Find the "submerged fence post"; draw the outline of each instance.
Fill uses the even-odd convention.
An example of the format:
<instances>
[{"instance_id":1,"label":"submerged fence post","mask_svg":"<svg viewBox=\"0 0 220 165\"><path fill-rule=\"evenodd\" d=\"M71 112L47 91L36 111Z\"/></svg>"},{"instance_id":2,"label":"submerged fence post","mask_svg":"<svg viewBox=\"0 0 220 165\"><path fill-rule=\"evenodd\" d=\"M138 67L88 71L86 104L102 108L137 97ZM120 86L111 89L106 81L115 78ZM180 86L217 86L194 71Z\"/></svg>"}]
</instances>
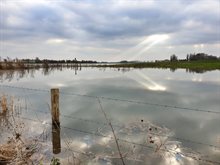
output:
<instances>
[{"instance_id":1,"label":"submerged fence post","mask_svg":"<svg viewBox=\"0 0 220 165\"><path fill-rule=\"evenodd\" d=\"M61 152L61 148L60 133L60 128L59 111L59 89L55 88L57 89L51 89L51 107L52 123L52 136L53 152L55 154L57 154Z\"/></svg>"}]
</instances>

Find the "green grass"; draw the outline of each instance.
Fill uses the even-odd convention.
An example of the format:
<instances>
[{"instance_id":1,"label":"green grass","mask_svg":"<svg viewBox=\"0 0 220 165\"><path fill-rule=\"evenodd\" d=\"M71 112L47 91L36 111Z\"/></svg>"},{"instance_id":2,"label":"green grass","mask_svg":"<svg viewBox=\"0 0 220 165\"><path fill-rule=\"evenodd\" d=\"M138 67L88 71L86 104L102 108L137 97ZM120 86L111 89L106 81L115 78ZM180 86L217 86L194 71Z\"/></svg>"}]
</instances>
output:
<instances>
[{"instance_id":1,"label":"green grass","mask_svg":"<svg viewBox=\"0 0 220 165\"><path fill-rule=\"evenodd\" d=\"M194 70L213 70L220 69L220 60L201 60L199 61L177 61L173 62L169 61L148 62L132 63L127 63L108 65L97 65L97 67L112 67L119 68L123 67L130 68L166 68L175 69L182 68Z\"/></svg>"},{"instance_id":2,"label":"green grass","mask_svg":"<svg viewBox=\"0 0 220 165\"><path fill-rule=\"evenodd\" d=\"M197 61L173 61L175 62L167 61L163 61L149 62L129 63L108 64L100 65L87 65L84 67L100 67L105 68L103 67L120 68L166 68L164 69L169 68L172 70L178 69L180 68L185 69L189 69L189 71L201 72L205 71L214 70L220 70L220 60L201 60ZM17 63L7 62L9 63L0 62L0 70L12 70L23 69L38 68L41 66L39 65L26 65L22 63ZM52 66L47 66L50 67L55 67L58 65L50 65ZM41 67L45 67L43 64Z\"/></svg>"}]
</instances>

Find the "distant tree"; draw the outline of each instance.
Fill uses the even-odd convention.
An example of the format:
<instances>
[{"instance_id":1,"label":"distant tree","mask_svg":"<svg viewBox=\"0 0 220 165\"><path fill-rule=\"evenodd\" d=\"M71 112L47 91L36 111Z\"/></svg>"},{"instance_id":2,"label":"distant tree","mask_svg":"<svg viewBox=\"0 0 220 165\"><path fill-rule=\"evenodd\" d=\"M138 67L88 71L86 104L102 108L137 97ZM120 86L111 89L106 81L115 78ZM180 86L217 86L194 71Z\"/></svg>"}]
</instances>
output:
<instances>
[{"instance_id":1,"label":"distant tree","mask_svg":"<svg viewBox=\"0 0 220 165\"><path fill-rule=\"evenodd\" d=\"M218 58L216 56L210 55L203 53L196 53L198 54L193 53L195 54L190 54L188 57L188 61L192 61L203 60L217 60Z\"/></svg>"},{"instance_id":2,"label":"distant tree","mask_svg":"<svg viewBox=\"0 0 220 165\"><path fill-rule=\"evenodd\" d=\"M49 64L48 60L44 59L43 62L43 68L49 68Z\"/></svg>"},{"instance_id":3,"label":"distant tree","mask_svg":"<svg viewBox=\"0 0 220 165\"><path fill-rule=\"evenodd\" d=\"M189 59L190 55L188 54L187 53L186 60L189 61Z\"/></svg>"},{"instance_id":4,"label":"distant tree","mask_svg":"<svg viewBox=\"0 0 220 165\"><path fill-rule=\"evenodd\" d=\"M170 61L178 61L178 57L174 54L170 56Z\"/></svg>"},{"instance_id":5,"label":"distant tree","mask_svg":"<svg viewBox=\"0 0 220 165\"><path fill-rule=\"evenodd\" d=\"M122 61L119 62L121 63L128 63L128 61L124 60Z\"/></svg>"},{"instance_id":6,"label":"distant tree","mask_svg":"<svg viewBox=\"0 0 220 165\"><path fill-rule=\"evenodd\" d=\"M36 57L35 59L35 63L40 63L42 61L38 58L40 57Z\"/></svg>"},{"instance_id":7,"label":"distant tree","mask_svg":"<svg viewBox=\"0 0 220 165\"><path fill-rule=\"evenodd\" d=\"M76 58L74 58L73 63L77 63L78 62Z\"/></svg>"}]
</instances>

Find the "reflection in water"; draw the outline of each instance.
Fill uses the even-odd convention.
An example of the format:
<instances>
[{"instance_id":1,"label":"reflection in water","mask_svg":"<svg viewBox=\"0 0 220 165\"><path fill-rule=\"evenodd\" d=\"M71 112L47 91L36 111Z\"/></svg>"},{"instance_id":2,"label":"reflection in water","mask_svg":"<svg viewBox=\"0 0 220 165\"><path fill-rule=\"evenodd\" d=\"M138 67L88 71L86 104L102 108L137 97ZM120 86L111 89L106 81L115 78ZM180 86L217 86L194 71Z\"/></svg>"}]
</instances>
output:
<instances>
[{"instance_id":1,"label":"reflection in water","mask_svg":"<svg viewBox=\"0 0 220 165\"><path fill-rule=\"evenodd\" d=\"M0 70L0 81L2 82L7 81L9 82L16 79L17 81L28 76L34 78L34 76L36 73L36 71L41 70L41 73L46 76L48 76L54 72L57 71L64 71L64 69L69 69L74 70L74 74L77 75L78 72L81 71L83 66L79 65L74 66L70 65L68 65L66 66L53 67L35 68L24 69L10 70ZM152 86L148 86L149 89L154 90L166 90L166 88L157 84L148 77L147 76L142 74L139 71L138 75L152 84ZM209 70L193 69L186 69L185 68L186 72L193 73L204 73L208 71ZM131 71L131 68L127 68L123 67L121 68L113 68L113 70L121 71L121 72L125 73ZM176 68L170 68L171 73L172 72L174 72L179 69ZM106 71L106 68L102 67L100 67L99 70ZM145 82L141 82L141 81L139 82L143 85L146 85ZM96 65L92 66L90 67L92 68L96 67L94 66Z\"/></svg>"},{"instance_id":2,"label":"reflection in water","mask_svg":"<svg viewBox=\"0 0 220 165\"><path fill-rule=\"evenodd\" d=\"M182 164L193 165L197 164L196 159L200 159L201 155L187 148L182 147L181 143L178 141L172 141L167 137L173 134L170 130L164 127L161 127L151 123L140 120L141 121L132 122L120 127L121 128L115 128L115 132L119 142L121 151L125 160L126 164L133 165L146 165L146 162L152 162L149 164L161 164L170 165L170 163L179 165ZM88 156L86 157L81 156L83 155L79 155L79 159L86 164L86 162L93 164L100 165L107 164L112 165L121 163L120 157L113 138L112 132L105 128L100 128L97 134L95 134L100 136L85 135L81 135L79 141L75 138L80 135L74 133L73 137L71 139L71 143L69 143L69 148L73 149L77 153L82 153Z\"/></svg>"},{"instance_id":3,"label":"reflection in water","mask_svg":"<svg viewBox=\"0 0 220 165\"><path fill-rule=\"evenodd\" d=\"M168 165L172 164L183 165L210 164L208 163L195 160L192 158L219 161L219 149L213 149L206 145L190 143L181 139L171 138L173 136L198 142L219 146L219 129L219 116L215 115L187 111L180 109L177 110L152 106L140 105L129 103L106 101L103 105L110 118L121 126L114 128L119 139L123 139L134 143L127 143L124 141L119 141L126 159L126 164L133 165L159 164ZM139 100L143 102L157 103L167 105L173 105L183 107L199 108L207 110L219 111L219 79L215 77L220 73L216 71L207 73L202 75L185 73L177 70L174 74L168 70L145 69L141 71L142 76L132 69L124 74L118 73L118 68L110 69L103 69L104 72L94 68L83 69L78 76L71 76L75 73L65 69L60 72L57 70L46 70L47 78L40 82L36 88L48 89L48 84L54 85L59 79L59 85L62 92L83 93L90 95L133 100ZM51 137L50 141L45 142L49 147L47 145L47 154L42 154L49 156L49 161L53 153L61 153L58 156L62 163L68 159L66 148L68 143L68 148L75 151L69 151L79 160L84 164L107 165L116 164L120 163L118 152L112 139L112 134L109 128L101 124L97 126L91 122L85 123L81 120L76 120L68 119L63 116L61 122L61 130L57 127L50 125L47 131ZM68 95L61 95L62 113L66 115L99 122L103 121L97 112L97 104L92 101L88 98L77 97ZM15 73L10 85L19 86L32 87L35 82L42 79L41 70L35 72L35 79L30 79L28 74L25 75L22 73L24 81L17 82ZM48 100L43 92L27 91L25 97L29 97L31 101L38 109L42 110L46 108L39 106L41 101ZM28 130L28 134L37 132L40 134L43 130L38 122L30 121L25 125L32 128L32 132ZM0 89L10 93L17 93L18 97L25 93L18 89L4 89ZM49 122L50 116L39 115L39 120ZM28 109L29 113L27 116L33 119L37 119L33 114L32 109ZM138 86L135 77L144 84L146 88ZM140 126L146 124L145 130L141 132ZM150 145L151 148L144 147L136 144ZM85 131L84 133L70 130L72 129ZM150 90L154 87L157 91ZM144 121L137 119L139 116ZM161 123L155 125L149 123ZM89 135L85 132L92 132ZM163 152L167 149L170 152ZM135 123L130 121L135 119ZM53 146L53 150L51 144L51 138ZM165 78L169 76L169 80ZM8 84L6 82L1 84ZM98 134L101 136L94 136ZM161 90L165 88L165 91ZM194 152L199 151L200 153Z\"/></svg>"},{"instance_id":4,"label":"reflection in water","mask_svg":"<svg viewBox=\"0 0 220 165\"><path fill-rule=\"evenodd\" d=\"M52 138L53 152L55 154L59 154L61 152L61 148L60 133L60 124L56 123L57 124L52 124Z\"/></svg>"},{"instance_id":5,"label":"reflection in water","mask_svg":"<svg viewBox=\"0 0 220 165\"><path fill-rule=\"evenodd\" d=\"M163 126L159 126L151 123L142 118L141 120L136 121L128 123L119 127L114 127L115 134L120 144L120 148L122 152L125 159L126 164L133 165L144 165L148 162L158 162L169 165L168 161L173 163L171 164L195 164L195 158L198 159L201 157L198 153L193 152L187 148L183 148L179 141L173 141L169 138L173 136L173 132L167 128ZM72 132L73 136L70 137L70 141L65 137L62 138L66 142L67 147L75 154L74 159L80 160L80 162L85 163L94 163L98 165L108 164L110 165L117 164L121 162L113 137L112 133L107 126L103 124L99 128L96 133L82 130L78 128L79 132L77 132ZM61 153L61 147L60 126L63 127L59 124L52 124L52 136L53 154L57 154ZM30 154L29 148L39 146L40 143L37 138L33 147L33 140L29 140L27 144L25 144L26 148L25 153ZM22 128L22 132L18 131L15 135L15 139L20 139L22 135L27 135L27 130ZM30 118L22 118L22 115L25 115L25 111L21 111L21 115L16 117L20 121ZM44 154L39 150L35 149L31 150L31 154ZM36 121L32 120L28 120L28 126L34 125ZM33 131L36 131L37 127L41 127L41 123L38 122ZM61 156L62 160L65 161L69 158L64 154L64 157ZM15 122L14 118L11 118L15 126L18 124L18 121ZM46 145L48 142L43 140L42 144ZM83 135L78 133L80 132L84 132ZM39 164L39 159L35 161ZM83 157L82 155L86 155L88 157ZM78 136L80 140L76 140ZM152 157L152 153L154 153L154 157ZM33 158L28 161L33 161ZM37 135L41 137L41 134ZM83 121L81 119L81 124ZM153 160L156 158L158 160ZM46 157L47 155L43 156Z\"/></svg>"},{"instance_id":6,"label":"reflection in water","mask_svg":"<svg viewBox=\"0 0 220 165\"><path fill-rule=\"evenodd\" d=\"M10 81L14 79L20 80L19 79L29 76L30 74L33 79L34 77L35 72L39 69L28 69L26 70L9 70L1 72L0 77L2 82L4 82L6 80ZM152 90L165 91L166 89L167 88L161 85L160 85L151 79L146 75L145 75L140 71L138 70L136 71L139 77L139 78L134 80L136 80L139 83L144 86L148 89ZM45 67L47 68L42 68L42 72L41 72L44 76L48 76L52 73L56 71L63 71L63 67L51 67L53 68ZM81 65L76 67L71 67L67 65L65 68L74 70L75 75L77 75L77 71L81 71L82 69ZM130 68L126 68L122 67L124 68L113 68L113 70L122 71L120 72L125 73L131 71L131 69ZM50 82L50 86L64 87L66 85L61 83L56 84ZM99 68L100 71L106 71L106 68L101 68L103 67ZM142 80L138 79L141 78L142 78Z\"/></svg>"},{"instance_id":7,"label":"reflection in water","mask_svg":"<svg viewBox=\"0 0 220 165\"><path fill-rule=\"evenodd\" d=\"M202 82L203 81L201 75L200 77L196 77L196 76L192 78L192 81L195 82Z\"/></svg>"},{"instance_id":8,"label":"reflection in water","mask_svg":"<svg viewBox=\"0 0 220 165\"><path fill-rule=\"evenodd\" d=\"M176 68L170 68L171 73L172 72L174 72L178 69Z\"/></svg>"},{"instance_id":9,"label":"reflection in water","mask_svg":"<svg viewBox=\"0 0 220 165\"><path fill-rule=\"evenodd\" d=\"M201 73L201 74L206 72L210 70L200 69L190 69L186 68L186 72L193 73Z\"/></svg>"},{"instance_id":10,"label":"reflection in water","mask_svg":"<svg viewBox=\"0 0 220 165\"><path fill-rule=\"evenodd\" d=\"M0 81L2 82L7 81L9 82L15 79L18 80L19 80L25 77L29 76L33 78L34 78L34 76L35 72L39 69L20 69L18 70L6 70L0 71Z\"/></svg>"},{"instance_id":11,"label":"reflection in water","mask_svg":"<svg viewBox=\"0 0 220 165\"><path fill-rule=\"evenodd\" d=\"M165 87L161 85L160 85L151 79L146 75L144 75L141 71L137 70L136 72L140 78L144 79L143 80L139 80L135 79L138 83L142 84L143 86L150 90L157 91L165 91L166 89L166 87Z\"/></svg>"},{"instance_id":12,"label":"reflection in water","mask_svg":"<svg viewBox=\"0 0 220 165\"><path fill-rule=\"evenodd\" d=\"M9 82L16 79L18 81L23 78L28 77L28 76L34 78L34 76L36 73L36 71L41 70L41 72L44 76L48 76L54 72L57 71L63 71L64 68L74 70L75 75L77 75L78 71L81 71L82 69L81 64L79 67L78 65L76 66L68 65L64 67L61 66L57 67L53 67L35 68L26 69L8 70L0 70L0 81L2 82L7 81Z\"/></svg>"}]
</instances>

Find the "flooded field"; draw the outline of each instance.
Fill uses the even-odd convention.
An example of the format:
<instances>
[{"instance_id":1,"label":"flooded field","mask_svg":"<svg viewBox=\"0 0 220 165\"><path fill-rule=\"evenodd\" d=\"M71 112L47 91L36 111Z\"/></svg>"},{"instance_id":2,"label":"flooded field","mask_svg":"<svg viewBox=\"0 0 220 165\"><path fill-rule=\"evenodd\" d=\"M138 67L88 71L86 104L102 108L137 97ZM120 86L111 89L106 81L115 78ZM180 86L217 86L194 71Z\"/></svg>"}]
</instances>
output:
<instances>
[{"instance_id":1,"label":"flooded field","mask_svg":"<svg viewBox=\"0 0 220 165\"><path fill-rule=\"evenodd\" d=\"M0 94L1 100L0 123L1 127L0 142L2 148L9 140L12 146L18 146L16 152L11 160L19 162L25 158L27 162L47 164L59 162L63 164L124 164L134 165L155 164L187 164L220 164L220 71L212 71L201 73L189 73L182 69L174 71L166 69L136 69L86 68L82 67L77 70L71 69L46 69L11 71L0 71ZM51 88L59 88L60 125L52 125L51 120ZM18 159L18 151L20 145L19 153L25 153Z\"/></svg>"}]
</instances>

